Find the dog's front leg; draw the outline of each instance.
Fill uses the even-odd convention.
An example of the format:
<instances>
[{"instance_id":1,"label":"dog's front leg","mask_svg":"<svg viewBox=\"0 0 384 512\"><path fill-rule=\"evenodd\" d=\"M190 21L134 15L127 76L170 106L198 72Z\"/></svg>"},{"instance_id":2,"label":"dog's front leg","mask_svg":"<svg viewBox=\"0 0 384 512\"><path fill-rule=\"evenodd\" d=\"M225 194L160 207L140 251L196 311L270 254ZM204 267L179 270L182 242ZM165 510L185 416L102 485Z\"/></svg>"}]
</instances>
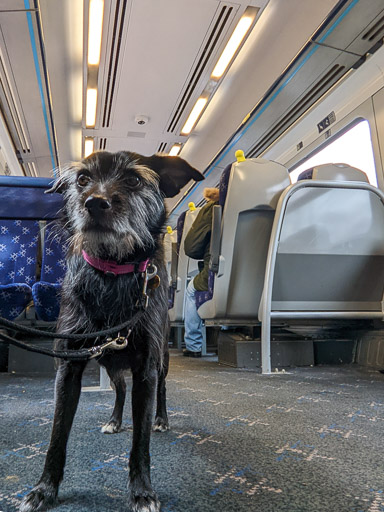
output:
<instances>
[{"instance_id":1,"label":"dog's front leg","mask_svg":"<svg viewBox=\"0 0 384 512\"><path fill-rule=\"evenodd\" d=\"M130 479L129 484L129 504L133 512L159 512L160 508L160 504L155 493L152 488L150 478L150 461L149 448L154 404L154 400L157 384L157 372L154 368L144 376L142 372L133 372L132 401L133 433L133 441L129 464L129 475Z\"/></svg>"},{"instance_id":2,"label":"dog's front leg","mask_svg":"<svg viewBox=\"0 0 384 512\"><path fill-rule=\"evenodd\" d=\"M158 380L157 393L157 404L155 422L153 426L153 430L157 432L164 432L169 429L169 425L167 413L166 402L166 389L165 380L167 376L168 372L169 364L169 353L167 348L164 357L163 366L159 372Z\"/></svg>"},{"instance_id":3,"label":"dog's front leg","mask_svg":"<svg viewBox=\"0 0 384 512\"><path fill-rule=\"evenodd\" d=\"M123 373L121 371L115 370L111 364L105 364L105 367L110 378L115 388L116 395L114 408L111 416L109 420L101 429L101 432L111 434L118 433L120 430L122 422L123 410L125 401L126 393L126 385Z\"/></svg>"},{"instance_id":4,"label":"dog's front leg","mask_svg":"<svg viewBox=\"0 0 384 512\"><path fill-rule=\"evenodd\" d=\"M50 445L47 454L43 473L38 483L32 490L23 500L20 506L20 512L33 512L39 510L44 510L53 504L57 496L58 488L63 476L66 456L66 446L73 420L77 407L81 390L81 377L86 364L85 362L78 362L74 363L62 362L57 372L55 393L56 399L55 412Z\"/></svg>"}]
</instances>

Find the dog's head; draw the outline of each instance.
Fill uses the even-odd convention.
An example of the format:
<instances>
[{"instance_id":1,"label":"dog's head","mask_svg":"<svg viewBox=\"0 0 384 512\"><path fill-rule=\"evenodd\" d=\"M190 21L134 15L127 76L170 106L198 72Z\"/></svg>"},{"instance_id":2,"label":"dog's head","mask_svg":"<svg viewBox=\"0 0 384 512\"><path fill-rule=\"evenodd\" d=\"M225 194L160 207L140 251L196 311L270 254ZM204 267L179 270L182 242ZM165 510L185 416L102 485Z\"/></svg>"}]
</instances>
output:
<instances>
[{"instance_id":1,"label":"dog's head","mask_svg":"<svg viewBox=\"0 0 384 512\"><path fill-rule=\"evenodd\" d=\"M175 196L191 179L197 181L204 179L203 175L181 158L158 155L147 157L134 153L123 151L116 153L100 151L79 162L66 168L49 191L63 193L65 201L65 223L72 237L72 244L77 250L85 249L95 256L106 257L123 258L138 251L144 251L153 247L164 226L166 216L164 198Z\"/></svg>"}]
</instances>

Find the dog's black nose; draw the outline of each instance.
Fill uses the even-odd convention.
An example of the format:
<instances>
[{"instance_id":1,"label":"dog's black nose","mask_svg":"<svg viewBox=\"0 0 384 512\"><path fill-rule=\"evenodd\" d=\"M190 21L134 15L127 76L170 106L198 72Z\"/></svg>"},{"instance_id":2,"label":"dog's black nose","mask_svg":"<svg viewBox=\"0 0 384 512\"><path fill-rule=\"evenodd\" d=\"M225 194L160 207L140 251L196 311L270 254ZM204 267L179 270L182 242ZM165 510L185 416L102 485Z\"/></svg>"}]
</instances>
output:
<instances>
[{"instance_id":1,"label":"dog's black nose","mask_svg":"<svg viewBox=\"0 0 384 512\"><path fill-rule=\"evenodd\" d=\"M100 213L105 210L107 210L111 208L111 204L108 200L103 197L99 196L89 196L85 202L85 206L91 215Z\"/></svg>"}]
</instances>

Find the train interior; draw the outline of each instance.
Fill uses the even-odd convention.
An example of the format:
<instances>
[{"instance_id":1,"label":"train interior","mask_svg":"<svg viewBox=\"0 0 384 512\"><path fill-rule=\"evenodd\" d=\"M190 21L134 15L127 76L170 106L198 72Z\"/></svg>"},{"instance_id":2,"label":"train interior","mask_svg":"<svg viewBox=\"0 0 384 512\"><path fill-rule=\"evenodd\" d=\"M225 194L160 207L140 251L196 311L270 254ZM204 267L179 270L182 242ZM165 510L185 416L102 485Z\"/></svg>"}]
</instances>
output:
<instances>
[{"instance_id":1,"label":"train interior","mask_svg":"<svg viewBox=\"0 0 384 512\"><path fill-rule=\"evenodd\" d=\"M166 200L168 215L164 249L169 281L170 369L167 384L170 431L151 435L151 476L164 512L268 511L307 512L384 512L384 467L381 447L384 417L383 281L384 277L384 6L382 0L110 0L0 0L0 317L21 327L42 329L48 336L19 332L2 322L0 348L0 512L15 512L40 476L50 436L54 405L56 359L8 344L7 336L49 350L60 309L60 292L65 272L65 241L51 232L63 206L61 194L44 194L68 163L81 160L95 151L132 151L145 155L160 153L180 156L204 174L204 181L188 183L177 196ZM56 508L59 512L126 511L126 480L133 419L128 399L120 432L107 436L101 430L113 408L114 393L105 371L92 361L85 372L81 398L69 443L67 465ZM183 358L186 288L199 271L198 262L184 254L184 240L204 203L203 189L219 187L220 200L214 208L210 249L209 290L196 293L197 312L204 321L202 359Z\"/></svg>"}]
</instances>

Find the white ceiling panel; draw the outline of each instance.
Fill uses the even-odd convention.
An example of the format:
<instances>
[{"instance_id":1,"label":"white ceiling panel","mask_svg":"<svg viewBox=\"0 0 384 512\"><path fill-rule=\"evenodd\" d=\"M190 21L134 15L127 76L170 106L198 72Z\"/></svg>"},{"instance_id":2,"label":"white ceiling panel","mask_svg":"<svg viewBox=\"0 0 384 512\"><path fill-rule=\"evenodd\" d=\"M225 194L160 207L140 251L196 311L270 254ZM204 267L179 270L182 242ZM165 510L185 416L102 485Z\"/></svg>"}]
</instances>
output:
<instances>
[{"instance_id":1,"label":"white ceiling panel","mask_svg":"<svg viewBox=\"0 0 384 512\"><path fill-rule=\"evenodd\" d=\"M150 119L145 131L150 135L160 133L165 129L165 125L194 62L214 16L218 8L218 2L214 0L168 0L164 2L154 2L150 0L134 0L129 18L129 27L124 49L123 68L117 93L117 107L114 113L113 129L136 131L138 127L134 120L136 114L146 114ZM161 19L162 23L157 22Z\"/></svg>"},{"instance_id":2,"label":"white ceiling panel","mask_svg":"<svg viewBox=\"0 0 384 512\"><path fill-rule=\"evenodd\" d=\"M95 129L86 129L83 121L87 76L86 55L88 0L38 0L39 14L25 12L24 0L1 0L1 8L14 11L0 13L0 41L3 60L8 62L10 79L31 150L24 157L25 161L35 161L40 175L50 175L52 164L52 134L44 112L48 106L47 92L44 88L42 101L33 54L33 43L39 51L39 36L37 22L40 15L42 26L42 40L46 61L42 63L42 55L38 52L40 74L43 79L45 70L49 80L56 138L61 164L81 157L84 136L95 137L95 147L114 151L125 149L151 154L161 149L168 151L173 142L184 142L182 155L198 168L203 170L294 57L335 5L337 0L243 0L229 2L218 0L105 0L105 10L101 59L97 82L99 90L98 113ZM248 6L259 7L254 28L228 72L218 83L208 106L190 136L180 136L180 130L196 100L209 82L211 71L237 23ZM136 115L148 116L148 123L142 126L135 122ZM32 18L34 35L31 40L27 17ZM105 121L104 111L109 114L109 122ZM35 5L34 0L29 0L31 7Z\"/></svg>"}]
</instances>

